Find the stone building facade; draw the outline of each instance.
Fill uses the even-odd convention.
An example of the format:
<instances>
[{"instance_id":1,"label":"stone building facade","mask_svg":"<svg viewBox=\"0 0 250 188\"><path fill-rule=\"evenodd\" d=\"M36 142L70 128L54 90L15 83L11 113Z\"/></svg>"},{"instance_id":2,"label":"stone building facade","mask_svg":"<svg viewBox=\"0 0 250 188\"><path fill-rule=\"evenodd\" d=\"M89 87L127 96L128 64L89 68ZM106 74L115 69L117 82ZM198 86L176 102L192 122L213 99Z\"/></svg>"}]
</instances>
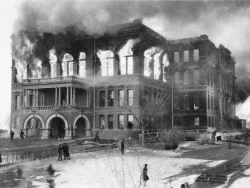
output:
<instances>
[{"instance_id":1,"label":"stone building facade","mask_svg":"<svg viewBox=\"0 0 250 188\"><path fill-rule=\"evenodd\" d=\"M60 37L44 34L44 40L54 42L54 46L40 57L40 65L32 66L28 63L20 70L17 61L13 60L12 67L11 129L18 133L21 129L25 130L26 135L44 138L72 138L91 137L98 130L101 136L112 138L137 137L140 130L139 124L133 116L140 113L142 106L142 98L146 91L168 93L171 97L171 113L167 117L162 117L158 123L163 128L175 125L183 126L185 128L204 128L208 126L223 127L235 121L235 98L234 94L235 72L235 60L230 56L231 52L221 45L217 49L205 34L195 38L175 40L168 40L143 24L136 19L134 22L111 27L104 35L97 37L82 35L78 36L70 35L64 44ZM132 115L128 108L134 112Z\"/></svg>"}]
</instances>

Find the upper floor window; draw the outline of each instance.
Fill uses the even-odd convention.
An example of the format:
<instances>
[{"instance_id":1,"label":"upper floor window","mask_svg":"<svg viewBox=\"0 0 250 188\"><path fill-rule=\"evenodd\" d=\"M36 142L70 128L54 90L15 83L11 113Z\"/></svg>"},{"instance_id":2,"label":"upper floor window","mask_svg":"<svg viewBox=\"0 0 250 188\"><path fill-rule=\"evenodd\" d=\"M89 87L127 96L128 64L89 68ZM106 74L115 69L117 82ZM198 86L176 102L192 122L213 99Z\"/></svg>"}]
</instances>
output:
<instances>
[{"instance_id":1,"label":"upper floor window","mask_svg":"<svg viewBox=\"0 0 250 188\"><path fill-rule=\"evenodd\" d=\"M195 126L199 126L200 124L200 118L198 117L194 117L194 124Z\"/></svg>"},{"instance_id":2,"label":"upper floor window","mask_svg":"<svg viewBox=\"0 0 250 188\"><path fill-rule=\"evenodd\" d=\"M194 103L194 110L198 110L200 107L200 102L199 95L195 95L193 99Z\"/></svg>"},{"instance_id":3,"label":"upper floor window","mask_svg":"<svg viewBox=\"0 0 250 188\"><path fill-rule=\"evenodd\" d=\"M125 57L121 57L120 59L119 74L124 75L129 74L133 74L133 56L123 56Z\"/></svg>"},{"instance_id":4,"label":"upper floor window","mask_svg":"<svg viewBox=\"0 0 250 188\"><path fill-rule=\"evenodd\" d=\"M20 96L18 96L20 95L16 96L16 109L19 110L21 105L20 104Z\"/></svg>"},{"instance_id":5,"label":"upper floor window","mask_svg":"<svg viewBox=\"0 0 250 188\"><path fill-rule=\"evenodd\" d=\"M86 77L86 54L84 52L80 52L79 59L79 76L82 77Z\"/></svg>"},{"instance_id":6,"label":"upper floor window","mask_svg":"<svg viewBox=\"0 0 250 188\"><path fill-rule=\"evenodd\" d=\"M166 82L167 80L167 70L170 64L168 57L168 54L165 53L163 57L163 71L162 69L163 73L163 81Z\"/></svg>"},{"instance_id":7,"label":"upper floor window","mask_svg":"<svg viewBox=\"0 0 250 188\"><path fill-rule=\"evenodd\" d=\"M119 106L124 106L124 90L119 90L118 93L118 100Z\"/></svg>"},{"instance_id":8,"label":"upper floor window","mask_svg":"<svg viewBox=\"0 0 250 188\"><path fill-rule=\"evenodd\" d=\"M123 129L124 127L124 115L118 115L118 127L119 129Z\"/></svg>"},{"instance_id":9,"label":"upper floor window","mask_svg":"<svg viewBox=\"0 0 250 188\"><path fill-rule=\"evenodd\" d=\"M129 89L128 92L128 106L132 106L133 104L133 90Z\"/></svg>"},{"instance_id":10,"label":"upper floor window","mask_svg":"<svg viewBox=\"0 0 250 188\"><path fill-rule=\"evenodd\" d=\"M184 74L184 85L189 85L190 83L190 79L189 76L190 78L189 71L185 71Z\"/></svg>"},{"instance_id":11,"label":"upper floor window","mask_svg":"<svg viewBox=\"0 0 250 188\"><path fill-rule=\"evenodd\" d=\"M199 49L195 49L193 52L194 57L194 61L198 61L199 59Z\"/></svg>"},{"instance_id":12,"label":"upper floor window","mask_svg":"<svg viewBox=\"0 0 250 188\"><path fill-rule=\"evenodd\" d=\"M111 108L114 104L114 91L113 90L109 90L108 93L108 106L111 106Z\"/></svg>"},{"instance_id":13,"label":"upper floor window","mask_svg":"<svg viewBox=\"0 0 250 188\"><path fill-rule=\"evenodd\" d=\"M189 60L189 51L184 51L184 62L188 62Z\"/></svg>"},{"instance_id":14,"label":"upper floor window","mask_svg":"<svg viewBox=\"0 0 250 188\"><path fill-rule=\"evenodd\" d=\"M184 98L184 109L187 110L189 109L189 95L185 95Z\"/></svg>"},{"instance_id":15,"label":"upper floor window","mask_svg":"<svg viewBox=\"0 0 250 188\"><path fill-rule=\"evenodd\" d=\"M178 52L174 52L174 62L179 62L179 52L177 51Z\"/></svg>"},{"instance_id":16,"label":"upper floor window","mask_svg":"<svg viewBox=\"0 0 250 188\"><path fill-rule=\"evenodd\" d=\"M194 85L199 85L200 75L199 74L199 70L195 70L194 73Z\"/></svg>"},{"instance_id":17,"label":"upper floor window","mask_svg":"<svg viewBox=\"0 0 250 188\"><path fill-rule=\"evenodd\" d=\"M108 50L106 51L98 50L97 55L99 57L101 64L101 75L104 76L112 76L114 72L114 55L112 51Z\"/></svg>"},{"instance_id":18,"label":"upper floor window","mask_svg":"<svg viewBox=\"0 0 250 188\"><path fill-rule=\"evenodd\" d=\"M20 120L19 116L16 117L15 128L19 128Z\"/></svg>"},{"instance_id":19,"label":"upper floor window","mask_svg":"<svg viewBox=\"0 0 250 188\"><path fill-rule=\"evenodd\" d=\"M99 105L100 107L104 107L105 105L105 91L100 91L99 94Z\"/></svg>"},{"instance_id":20,"label":"upper floor window","mask_svg":"<svg viewBox=\"0 0 250 188\"><path fill-rule=\"evenodd\" d=\"M63 76L73 75L73 56L67 53L65 53L63 57L62 64L62 72Z\"/></svg>"}]
</instances>

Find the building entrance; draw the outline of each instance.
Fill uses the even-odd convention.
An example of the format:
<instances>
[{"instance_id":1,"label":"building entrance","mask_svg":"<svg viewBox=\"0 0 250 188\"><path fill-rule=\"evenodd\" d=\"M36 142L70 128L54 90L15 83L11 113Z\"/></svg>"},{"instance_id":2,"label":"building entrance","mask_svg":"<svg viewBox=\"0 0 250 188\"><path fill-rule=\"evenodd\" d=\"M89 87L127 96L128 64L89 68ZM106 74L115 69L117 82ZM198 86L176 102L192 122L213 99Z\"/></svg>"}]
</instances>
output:
<instances>
[{"instance_id":1,"label":"building entrance","mask_svg":"<svg viewBox=\"0 0 250 188\"><path fill-rule=\"evenodd\" d=\"M64 138L65 136L65 125L64 121L60 118L59 117L55 117L51 120L50 125L50 133L49 137L54 138Z\"/></svg>"},{"instance_id":2,"label":"building entrance","mask_svg":"<svg viewBox=\"0 0 250 188\"><path fill-rule=\"evenodd\" d=\"M77 138L81 138L86 136L86 120L82 117L78 119L76 123L75 136Z\"/></svg>"}]
</instances>

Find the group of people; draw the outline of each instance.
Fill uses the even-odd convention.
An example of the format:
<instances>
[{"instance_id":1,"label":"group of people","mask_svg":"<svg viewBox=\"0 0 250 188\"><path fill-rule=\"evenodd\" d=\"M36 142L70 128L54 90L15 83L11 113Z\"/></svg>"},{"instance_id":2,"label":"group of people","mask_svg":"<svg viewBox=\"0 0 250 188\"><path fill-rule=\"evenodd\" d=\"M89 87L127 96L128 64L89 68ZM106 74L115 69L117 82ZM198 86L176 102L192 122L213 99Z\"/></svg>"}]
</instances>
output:
<instances>
[{"instance_id":1,"label":"group of people","mask_svg":"<svg viewBox=\"0 0 250 188\"><path fill-rule=\"evenodd\" d=\"M25 134L21 128L20 133L20 139L26 139L24 138ZM10 130L10 139L13 140L14 140L14 135L15 135L14 131Z\"/></svg>"},{"instance_id":2,"label":"group of people","mask_svg":"<svg viewBox=\"0 0 250 188\"><path fill-rule=\"evenodd\" d=\"M67 158L69 161L70 158L69 147L67 143L62 143L64 144L60 144L58 150L58 161L62 161L63 160L62 157L63 156L65 161Z\"/></svg>"}]
</instances>

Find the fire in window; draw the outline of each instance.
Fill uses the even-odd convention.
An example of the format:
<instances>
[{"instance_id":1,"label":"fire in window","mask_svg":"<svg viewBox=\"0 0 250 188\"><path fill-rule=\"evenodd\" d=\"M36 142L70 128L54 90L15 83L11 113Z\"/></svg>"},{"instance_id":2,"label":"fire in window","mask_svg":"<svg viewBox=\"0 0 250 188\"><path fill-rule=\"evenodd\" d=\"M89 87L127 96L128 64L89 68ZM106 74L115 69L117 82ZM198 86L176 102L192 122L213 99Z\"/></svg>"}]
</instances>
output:
<instances>
[{"instance_id":1,"label":"fire in window","mask_svg":"<svg viewBox=\"0 0 250 188\"><path fill-rule=\"evenodd\" d=\"M114 56L113 52L109 50L105 51L101 50L98 50L97 55L100 60L101 64L101 75L104 76L112 76L114 72L114 66L113 68L114 60Z\"/></svg>"},{"instance_id":2,"label":"fire in window","mask_svg":"<svg viewBox=\"0 0 250 188\"><path fill-rule=\"evenodd\" d=\"M118 93L118 98L119 106L124 106L124 90L119 90Z\"/></svg>"},{"instance_id":3,"label":"fire in window","mask_svg":"<svg viewBox=\"0 0 250 188\"><path fill-rule=\"evenodd\" d=\"M128 126L127 124L128 129L133 129L133 115L128 115Z\"/></svg>"}]
</instances>

